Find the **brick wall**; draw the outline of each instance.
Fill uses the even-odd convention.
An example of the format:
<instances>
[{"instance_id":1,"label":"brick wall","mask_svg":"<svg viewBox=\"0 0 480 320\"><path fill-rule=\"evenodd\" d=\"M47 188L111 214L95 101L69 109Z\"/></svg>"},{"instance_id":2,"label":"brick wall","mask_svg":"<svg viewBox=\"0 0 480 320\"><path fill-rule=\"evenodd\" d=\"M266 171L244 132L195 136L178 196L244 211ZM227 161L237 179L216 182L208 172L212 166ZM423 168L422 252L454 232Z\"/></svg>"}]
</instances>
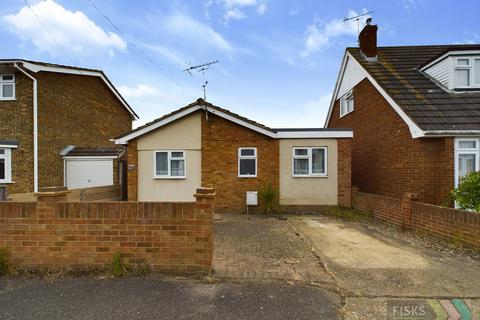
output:
<instances>
[{"instance_id":1,"label":"brick wall","mask_svg":"<svg viewBox=\"0 0 480 320\"><path fill-rule=\"evenodd\" d=\"M265 183L271 182L274 187L279 191L279 141L241 126L217 116L209 114L208 123L202 114L202 185L214 187L216 191L215 207L218 212L245 212L245 197L246 191L253 191L260 190ZM257 178L238 178L238 147L257 147Z\"/></svg>"},{"instance_id":2,"label":"brick wall","mask_svg":"<svg viewBox=\"0 0 480 320\"><path fill-rule=\"evenodd\" d=\"M49 195L40 196L39 202L22 203L0 202L0 248L6 248L9 265L19 268L49 268L64 267L78 269L102 268L111 265L113 255L119 253L132 266L148 265L154 271L179 273L208 272L211 265L213 250L213 228L212 221L214 192L210 189L197 189L196 202L188 203L131 202L62 202L62 194L57 194L56 198Z\"/></svg>"},{"instance_id":3,"label":"brick wall","mask_svg":"<svg viewBox=\"0 0 480 320\"><path fill-rule=\"evenodd\" d=\"M415 192L418 196L420 201L438 205L443 204L448 194L454 186L454 159L453 138L412 139L407 125L373 86L368 79L364 79L354 88L355 104L355 111L339 119L339 100L336 101L328 127L339 128L352 128L354 132L354 137L352 141L352 184L360 187L360 191L398 198L407 192Z\"/></svg>"},{"instance_id":4,"label":"brick wall","mask_svg":"<svg viewBox=\"0 0 480 320\"><path fill-rule=\"evenodd\" d=\"M480 214L444 207L426 204L415 201L417 198L415 194L407 193L400 199L354 191L352 194L352 204L354 208L373 213L376 218L407 228L411 228L414 230L435 235L449 240L461 242L471 246L475 246L480 248Z\"/></svg>"},{"instance_id":5,"label":"brick wall","mask_svg":"<svg viewBox=\"0 0 480 320\"><path fill-rule=\"evenodd\" d=\"M338 190L338 205L346 207L351 207L351 188L352 184L351 175L351 153L352 139L337 139L337 145L338 151L337 162L338 170L337 180Z\"/></svg>"},{"instance_id":6,"label":"brick wall","mask_svg":"<svg viewBox=\"0 0 480 320\"><path fill-rule=\"evenodd\" d=\"M39 179L39 188L64 185L63 160L59 153L66 145L73 145L83 147L101 147L114 146L109 140L131 129L132 121L129 114L103 82L97 77L45 72L40 72L32 75L37 78L38 86ZM0 101L0 139L7 140L18 140L19 148L13 151L13 165L12 180L16 182L9 186L9 194L33 192L33 97L32 80L21 73L16 72L16 101ZM117 170L115 169L114 176L117 184Z\"/></svg>"}]
</instances>

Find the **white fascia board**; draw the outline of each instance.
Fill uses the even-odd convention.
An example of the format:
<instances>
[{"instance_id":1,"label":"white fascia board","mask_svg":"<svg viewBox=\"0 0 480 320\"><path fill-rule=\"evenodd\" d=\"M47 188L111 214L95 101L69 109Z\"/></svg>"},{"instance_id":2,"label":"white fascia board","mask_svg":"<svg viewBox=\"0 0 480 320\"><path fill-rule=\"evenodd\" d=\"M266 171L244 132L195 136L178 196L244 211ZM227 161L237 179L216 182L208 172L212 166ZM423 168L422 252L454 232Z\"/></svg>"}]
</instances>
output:
<instances>
[{"instance_id":1,"label":"white fascia board","mask_svg":"<svg viewBox=\"0 0 480 320\"><path fill-rule=\"evenodd\" d=\"M353 138L353 131L333 131L335 130L329 131L303 131L299 130L299 131L283 131L278 132L276 137L280 139L287 139L318 138Z\"/></svg>"},{"instance_id":2,"label":"white fascia board","mask_svg":"<svg viewBox=\"0 0 480 320\"><path fill-rule=\"evenodd\" d=\"M100 77L102 80L117 98L129 111L134 118L138 118L135 113L132 109L120 95L116 89L112 85L105 77L101 72L75 69L66 68L49 66L44 66L28 62L20 61L24 67L31 71L36 73L40 71L52 72L69 74L93 76Z\"/></svg>"},{"instance_id":3,"label":"white fascia board","mask_svg":"<svg viewBox=\"0 0 480 320\"><path fill-rule=\"evenodd\" d=\"M464 137L468 138L470 136L476 136L480 135L480 130L428 130L424 132L426 138L431 137L433 138L438 137L454 137L452 136Z\"/></svg>"},{"instance_id":4,"label":"white fascia board","mask_svg":"<svg viewBox=\"0 0 480 320\"><path fill-rule=\"evenodd\" d=\"M334 89L334 92L332 96L327 117L325 122L324 127L327 128L329 123L335 102L337 99L338 92L340 87L343 76L348 59L347 52L346 50L343 59L341 65Z\"/></svg>"},{"instance_id":5,"label":"white fascia board","mask_svg":"<svg viewBox=\"0 0 480 320\"><path fill-rule=\"evenodd\" d=\"M162 120L152 124L146 127L125 136L119 139L114 140L115 144L127 144L129 141L147 133L165 125L170 123L187 115L203 108L204 107L199 105L195 105L182 111Z\"/></svg>"},{"instance_id":6,"label":"white fascia board","mask_svg":"<svg viewBox=\"0 0 480 320\"><path fill-rule=\"evenodd\" d=\"M207 107L208 111L209 112L213 114L217 115L225 119L255 131L270 137L272 138L276 138L277 137L277 133L264 129L258 126L256 126L250 123L230 115L221 111Z\"/></svg>"},{"instance_id":7,"label":"white fascia board","mask_svg":"<svg viewBox=\"0 0 480 320\"><path fill-rule=\"evenodd\" d=\"M115 159L118 157L116 156L64 156L63 159L68 160L89 160L106 159Z\"/></svg>"},{"instance_id":8,"label":"white fascia board","mask_svg":"<svg viewBox=\"0 0 480 320\"><path fill-rule=\"evenodd\" d=\"M424 71L434 65L441 61L450 56L467 55L480 55L480 50L453 50L455 51L450 51L446 53L434 60L429 63L419 70Z\"/></svg>"},{"instance_id":9,"label":"white fascia board","mask_svg":"<svg viewBox=\"0 0 480 320\"><path fill-rule=\"evenodd\" d=\"M419 138L425 136L425 132L416 125L413 121L401 108L388 94L368 72L360 63L358 63L365 72L366 77L373 85L377 90L397 113L407 125L411 134L412 138ZM338 89L344 76L349 76L344 74L346 63L345 64L346 58L356 60L351 54L347 51L345 55L344 62L341 69L339 77L339 82L336 86L334 96L333 94L326 124L327 126L333 109L334 103L337 99Z\"/></svg>"}]
</instances>

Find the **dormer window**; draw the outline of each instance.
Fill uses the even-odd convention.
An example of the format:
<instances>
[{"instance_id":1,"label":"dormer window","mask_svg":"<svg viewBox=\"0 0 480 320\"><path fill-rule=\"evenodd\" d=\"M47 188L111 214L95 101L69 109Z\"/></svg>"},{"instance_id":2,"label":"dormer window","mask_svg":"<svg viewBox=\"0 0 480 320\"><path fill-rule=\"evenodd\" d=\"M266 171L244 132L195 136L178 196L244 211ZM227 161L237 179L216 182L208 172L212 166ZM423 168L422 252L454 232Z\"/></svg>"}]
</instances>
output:
<instances>
[{"instance_id":1,"label":"dormer window","mask_svg":"<svg viewBox=\"0 0 480 320\"><path fill-rule=\"evenodd\" d=\"M15 76L12 74L2 74L4 75L0 75L0 100L14 100L15 98Z\"/></svg>"},{"instance_id":2,"label":"dormer window","mask_svg":"<svg viewBox=\"0 0 480 320\"><path fill-rule=\"evenodd\" d=\"M480 57L455 57L454 82L454 88L480 88Z\"/></svg>"}]
</instances>

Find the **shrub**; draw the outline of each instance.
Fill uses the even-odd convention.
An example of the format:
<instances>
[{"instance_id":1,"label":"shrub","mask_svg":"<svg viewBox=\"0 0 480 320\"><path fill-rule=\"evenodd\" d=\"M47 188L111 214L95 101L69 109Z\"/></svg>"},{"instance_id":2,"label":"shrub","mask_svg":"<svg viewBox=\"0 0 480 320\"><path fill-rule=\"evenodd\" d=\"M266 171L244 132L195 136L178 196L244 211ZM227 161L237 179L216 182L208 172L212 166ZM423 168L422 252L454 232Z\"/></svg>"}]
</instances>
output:
<instances>
[{"instance_id":1,"label":"shrub","mask_svg":"<svg viewBox=\"0 0 480 320\"><path fill-rule=\"evenodd\" d=\"M6 251L5 249L0 249L0 276L6 274L8 270L7 262L7 258Z\"/></svg>"},{"instance_id":2,"label":"shrub","mask_svg":"<svg viewBox=\"0 0 480 320\"><path fill-rule=\"evenodd\" d=\"M451 193L451 198L455 201L459 208L466 210L472 210L480 213L480 172L472 172L463 178L460 183L458 187L454 189Z\"/></svg>"},{"instance_id":3,"label":"shrub","mask_svg":"<svg viewBox=\"0 0 480 320\"><path fill-rule=\"evenodd\" d=\"M264 205L264 212L267 214L271 213L272 210L275 204L275 200L278 194L277 190L274 188L271 182L267 182L260 191L259 193L260 197L261 200Z\"/></svg>"}]
</instances>

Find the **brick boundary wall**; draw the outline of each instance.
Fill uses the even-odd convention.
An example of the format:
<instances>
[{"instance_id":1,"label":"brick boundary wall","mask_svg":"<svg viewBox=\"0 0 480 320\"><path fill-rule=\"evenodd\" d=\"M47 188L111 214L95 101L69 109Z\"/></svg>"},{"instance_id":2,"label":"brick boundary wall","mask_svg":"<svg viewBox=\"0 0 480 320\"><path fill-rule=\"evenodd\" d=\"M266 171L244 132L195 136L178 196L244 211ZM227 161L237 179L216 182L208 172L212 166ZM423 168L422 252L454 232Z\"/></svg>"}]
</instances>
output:
<instances>
[{"instance_id":1,"label":"brick boundary wall","mask_svg":"<svg viewBox=\"0 0 480 320\"><path fill-rule=\"evenodd\" d=\"M338 169L337 183L338 187L338 205L345 207L351 207L352 181L352 169L351 164L352 156L352 139L337 139L338 149L337 161Z\"/></svg>"},{"instance_id":2,"label":"brick boundary wall","mask_svg":"<svg viewBox=\"0 0 480 320\"><path fill-rule=\"evenodd\" d=\"M114 254L120 253L123 259L132 267L148 266L153 271L181 274L196 273L206 273L210 271L213 253L213 233L214 189L200 188L195 195L197 201L184 203L140 202L65 202L65 193L57 192L38 195L38 202L0 202L0 248L6 248L8 263L15 268L41 269L48 268L68 268L76 270L87 270L108 267L112 262Z\"/></svg>"},{"instance_id":3,"label":"brick boundary wall","mask_svg":"<svg viewBox=\"0 0 480 320\"><path fill-rule=\"evenodd\" d=\"M455 209L416 202L416 195L411 193L407 193L403 195L402 199L393 198L372 194L360 192L355 188L352 194L352 204L354 208L365 211L371 212L377 218L405 228L431 234L449 240L458 241L470 246L480 248L480 214Z\"/></svg>"}]
</instances>

